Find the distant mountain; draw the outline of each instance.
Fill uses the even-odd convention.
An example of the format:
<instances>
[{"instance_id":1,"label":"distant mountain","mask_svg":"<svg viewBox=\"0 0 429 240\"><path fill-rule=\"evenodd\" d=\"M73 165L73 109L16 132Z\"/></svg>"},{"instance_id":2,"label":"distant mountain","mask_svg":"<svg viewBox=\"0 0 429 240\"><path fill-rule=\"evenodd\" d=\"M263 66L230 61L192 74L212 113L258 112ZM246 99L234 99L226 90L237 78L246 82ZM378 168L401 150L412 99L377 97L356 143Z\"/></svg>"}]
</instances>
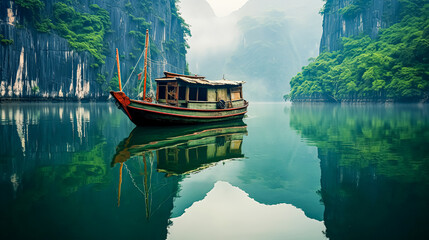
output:
<instances>
[{"instance_id":1,"label":"distant mountain","mask_svg":"<svg viewBox=\"0 0 429 240\"><path fill-rule=\"evenodd\" d=\"M280 101L284 92L289 90L289 80L306 64L308 58L317 56L321 32L322 17L317 14L323 2L317 0L250 0L242 7L227 17L219 18L212 15L205 7L201 7L201 12L206 14L195 15L197 8L196 0L182 0L182 10L184 18L190 23L193 36L189 42L191 47L188 53L188 60L191 72L195 72L204 75L209 78L216 79L222 78L246 81L245 90L245 97L250 100L269 101ZM204 1L197 1L202 5L209 5Z\"/></svg>"},{"instance_id":2,"label":"distant mountain","mask_svg":"<svg viewBox=\"0 0 429 240\"><path fill-rule=\"evenodd\" d=\"M300 64L307 64L308 57L314 57L318 55L318 48L320 41L320 37L322 33L322 16L318 14L323 4L322 0L249 0L244 6L231 15L236 15L240 19L247 16L262 16L274 11L275 12L284 12L284 17L288 22L288 32L294 43L298 43L295 46L300 53L301 58L300 60Z\"/></svg>"},{"instance_id":3,"label":"distant mountain","mask_svg":"<svg viewBox=\"0 0 429 240\"><path fill-rule=\"evenodd\" d=\"M230 17L224 18L218 18L214 13L210 5L204 0L181 0L181 8L182 14L191 27L192 36L189 41L190 48L187 55L187 59L189 63L190 71L194 73L206 76L209 79L220 79L225 72L224 71L225 60L229 58L230 52L234 50L237 41L238 31L236 25L237 20Z\"/></svg>"},{"instance_id":4,"label":"distant mountain","mask_svg":"<svg viewBox=\"0 0 429 240\"><path fill-rule=\"evenodd\" d=\"M295 73L299 71L301 64L301 58L290 33L291 32L288 20L284 16L282 12L270 12L260 17L244 17L238 24L242 34L240 44L231 54L226 64L225 69L232 78L247 80L246 89L247 98L259 100L265 100L276 101L281 94L281 91L286 89L288 80Z\"/></svg>"}]
</instances>

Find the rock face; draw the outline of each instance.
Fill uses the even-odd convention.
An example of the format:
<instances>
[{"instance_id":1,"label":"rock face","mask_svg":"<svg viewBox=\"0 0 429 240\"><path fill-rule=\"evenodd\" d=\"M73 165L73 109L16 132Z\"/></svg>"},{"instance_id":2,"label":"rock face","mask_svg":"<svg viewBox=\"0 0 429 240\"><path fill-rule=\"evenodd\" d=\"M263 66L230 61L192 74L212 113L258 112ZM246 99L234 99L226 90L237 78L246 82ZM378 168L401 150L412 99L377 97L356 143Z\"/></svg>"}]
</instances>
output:
<instances>
[{"instance_id":1,"label":"rock face","mask_svg":"<svg viewBox=\"0 0 429 240\"><path fill-rule=\"evenodd\" d=\"M53 14L54 4L58 2L66 2L74 8L76 12L86 13L90 12L90 4L96 4L109 12L111 24L111 31L104 35L105 63L96 67L92 66L97 60L87 51L77 51L70 46L68 40L59 36L55 30L45 33L39 32L26 20L21 7L14 1L5 0L0 2L0 33L4 39L14 40L12 44L0 44L0 99L33 98L55 98L71 100L90 99L106 99L109 95L109 83L116 74L115 48L119 49L121 57L121 65L122 85L127 80L142 51L141 40L129 33L138 30L140 22L134 20L132 16L144 18L149 24L151 47L151 72L152 79L161 76L163 71L169 71L183 73L186 65L185 54L187 50L177 51L177 46L185 46L183 23L175 6L175 0L124 0L74 1L42 0L45 5L42 13L49 17ZM137 78L136 73L142 69L143 59L124 92L135 90ZM150 4L148 13L138 9L143 4ZM131 17L130 8L133 12Z\"/></svg>"},{"instance_id":2,"label":"rock face","mask_svg":"<svg viewBox=\"0 0 429 240\"><path fill-rule=\"evenodd\" d=\"M375 38L381 28L385 28L391 26L399 20L399 0L327 0L323 10L324 19L323 20L323 32L320 47L320 52L325 51L334 51L340 49L340 41L342 37L349 37L358 35L362 33L368 35L372 38Z\"/></svg>"}]
</instances>

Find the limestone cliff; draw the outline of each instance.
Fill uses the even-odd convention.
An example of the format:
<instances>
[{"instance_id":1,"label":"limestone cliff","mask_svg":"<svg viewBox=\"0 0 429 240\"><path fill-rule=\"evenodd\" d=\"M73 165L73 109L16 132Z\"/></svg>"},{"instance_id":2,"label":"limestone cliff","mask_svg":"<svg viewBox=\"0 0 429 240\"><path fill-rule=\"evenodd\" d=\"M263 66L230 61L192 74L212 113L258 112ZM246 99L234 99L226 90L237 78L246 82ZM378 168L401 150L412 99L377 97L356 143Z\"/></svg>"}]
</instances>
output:
<instances>
[{"instance_id":1,"label":"limestone cliff","mask_svg":"<svg viewBox=\"0 0 429 240\"><path fill-rule=\"evenodd\" d=\"M376 37L380 29L388 27L395 23L399 20L399 0L326 0L324 7L321 11L324 17L323 22L323 32L320 47L320 52L325 51L334 51L340 49L340 41L342 37L349 37L358 35L362 33L368 35L372 38Z\"/></svg>"},{"instance_id":2,"label":"limestone cliff","mask_svg":"<svg viewBox=\"0 0 429 240\"><path fill-rule=\"evenodd\" d=\"M57 98L70 100L89 99L107 99L109 90L115 88L116 67L115 52L116 47L120 50L121 72L123 82L128 78L142 51L144 40L144 32L147 27L150 31L151 73L152 79L162 75L162 71L169 71L183 73L186 65L185 55L186 51L186 26L176 7L176 0L69 0L33 0L29 1L15 0L5 0L0 2L0 36L2 41L0 47L0 99L37 97L42 98ZM64 12L55 11L59 3L73 16L80 16L90 23L82 23L84 28L90 32L99 27L88 17L95 16L93 11L107 11L104 20L108 21L102 34L94 36L94 41L100 40L96 50L89 48L90 43L85 41L77 42L74 33L64 32L62 25ZM132 94L136 93L136 76L135 74L126 90ZM37 9L31 8L27 4L35 4ZM142 64L137 67L137 72L142 69Z\"/></svg>"}]
</instances>

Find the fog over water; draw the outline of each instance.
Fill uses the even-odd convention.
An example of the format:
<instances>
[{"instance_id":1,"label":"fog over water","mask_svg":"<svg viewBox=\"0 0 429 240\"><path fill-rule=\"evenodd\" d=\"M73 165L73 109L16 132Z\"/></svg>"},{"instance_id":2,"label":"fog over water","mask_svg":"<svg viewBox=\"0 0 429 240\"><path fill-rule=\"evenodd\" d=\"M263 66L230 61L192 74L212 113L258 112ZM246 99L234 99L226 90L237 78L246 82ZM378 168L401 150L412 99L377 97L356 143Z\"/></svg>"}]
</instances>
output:
<instances>
[{"instance_id":1,"label":"fog over water","mask_svg":"<svg viewBox=\"0 0 429 240\"><path fill-rule=\"evenodd\" d=\"M226 16L221 16L227 12L218 10L223 1L210 5L209 0L181 0L180 10L185 21L191 25L192 37L188 40L190 47L187 55L190 71L195 74L203 75L210 79L219 79L242 80L247 82L245 86L245 98L255 101L281 101L283 95L290 90L289 81L304 65L308 64L308 59L317 56L322 32L322 16L318 13L323 4L323 0L248 0L242 7ZM242 0L236 0L231 2L231 7L237 8Z\"/></svg>"}]
</instances>

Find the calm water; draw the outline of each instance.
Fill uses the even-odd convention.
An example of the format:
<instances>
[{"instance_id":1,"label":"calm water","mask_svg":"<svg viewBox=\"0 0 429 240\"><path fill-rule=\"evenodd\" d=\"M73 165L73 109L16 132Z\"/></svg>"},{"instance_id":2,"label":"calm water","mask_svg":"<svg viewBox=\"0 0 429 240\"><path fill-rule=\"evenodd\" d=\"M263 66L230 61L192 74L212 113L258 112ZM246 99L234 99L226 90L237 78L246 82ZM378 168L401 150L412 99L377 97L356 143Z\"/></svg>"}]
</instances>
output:
<instances>
[{"instance_id":1,"label":"calm water","mask_svg":"<svg viewBox=\"0 0 429 240\"><path fill-rule=\"evenodd\" d=\"M322 105L252 104L244 123L190 127L136 128L113 104L43 103L37 104L0 104L1 143L0 148L0 239L327 239L422 239L426 236L429 209L429 107L416 105L374 105L352 106Z\"/></svg>"}]
</instances>

